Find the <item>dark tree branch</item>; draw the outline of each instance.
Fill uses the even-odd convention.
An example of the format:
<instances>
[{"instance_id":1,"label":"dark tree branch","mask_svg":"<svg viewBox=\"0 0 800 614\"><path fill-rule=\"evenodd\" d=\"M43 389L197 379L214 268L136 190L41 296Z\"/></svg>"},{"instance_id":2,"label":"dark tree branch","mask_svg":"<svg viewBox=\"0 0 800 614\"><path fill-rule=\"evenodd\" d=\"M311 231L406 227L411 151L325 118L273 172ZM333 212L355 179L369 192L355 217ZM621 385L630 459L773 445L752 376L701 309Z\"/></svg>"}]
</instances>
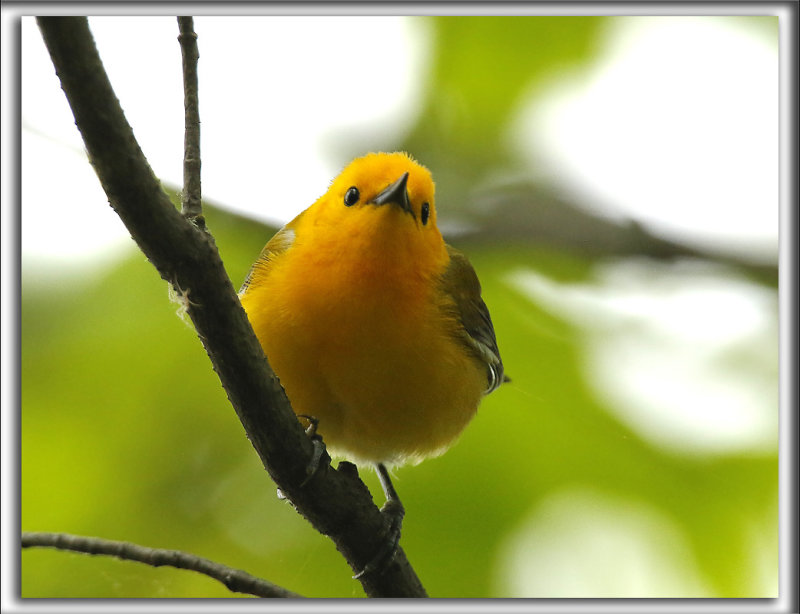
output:
<instances>
[{"instance_id":1,"label":"dark tree branch","mask_svg":"<svg viewBox=\"0 0 800 614\"><path fill-rule=\"evenodd\" d=\"M211 235L198 229L173 207L150 168L126 120L104 70L85 17L39 17L37 21L86 146L92 164L110 202L145 255L165 279L187 298L187 311L234 408L265 468L292 505L320 532L330 537L354 571L360 571L381 547L387 524L352 464L343 462L334 470L326 454L315 477L301 487L313 447L294 414L280 384L272 372L224 268ZM422 597L427 595L401 548L382 573L367 573L359 579L367 595L375 597Z\"/></svg>"},{"instance_id":2,"label":"dark tree branch","mask_svg":"<svg viewBox=\"0 0 800 614\"><path fill-rule=\"evenodd\" d=\"M268 598L299 598L303 596L240 570L182 551L150 548L128 542L109 540L100 538L79 536L65 533L33 532L23 532L21 538L21 548L44 547L77 552L93 555L109 555L124 560L143 563L154 567L168 566L197 572L223 583L230 591Z\"/></svg>"},{"instance_id":3,"label":"dark tree branch","mask_svg":"<svg viewBox=\"0 0 800 614\"><path fill-rule=\"evenodd\" d=\"M201 229L205 228L202 214L201 189L200 123L197 66L199 55L196 34L193 29L193 17L178 17L178 21L180 33L178 39L181 47L184 89L185 125L183 178L182 205L182 212L185 217L193 222Z\"/></svg>"}]
</instances>

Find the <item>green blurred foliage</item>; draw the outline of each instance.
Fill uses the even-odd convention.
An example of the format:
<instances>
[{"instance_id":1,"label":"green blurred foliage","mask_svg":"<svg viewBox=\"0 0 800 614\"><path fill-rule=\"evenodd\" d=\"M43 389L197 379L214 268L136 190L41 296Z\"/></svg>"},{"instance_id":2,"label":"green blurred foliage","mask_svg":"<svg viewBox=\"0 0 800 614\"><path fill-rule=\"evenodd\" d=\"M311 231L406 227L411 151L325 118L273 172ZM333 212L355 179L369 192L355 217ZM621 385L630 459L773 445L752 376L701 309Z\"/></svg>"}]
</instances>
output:
<instances>
[{"instance_id":1,"label":"green blurred foliage","mask_svg":"<svg viewBox=\"0 0 800 614\"><path fill-rule=\"evenodd\" d=\"M431 78L436 90L426 101L421 114L422 120L416 127L410 139L412 143L418 141L426 160L437 149L462 157L491 161L481 167L484 171L498 163L490 158L503 151L498 128L515 107L524 92L565 68L591 60L596 40L604 21L603 17L439 17L434 20L436 52ZM443 138L430 138L431 131Z\"/></svg>"},{"instance_id":2,"label":"green blurred foliage","mask_svg":"<svg viewBox=\"0 0 800 614\"><path fill-rule=\"evenodd\" d=\"M249 443L193 330L178 318L166 285L134 246L124 259L96 275L40 279L23 268L21 314L21 530L71 532L188 551L247 571L310 597L360 597L364 594L333 545L280 500ZM755 530L766 537L766 567L777 566L777 443L773 452L686 456L659 450L618 420L585 380L582 331L523 296L507 282L507 272L522 267L563 283L591 280L597 256L522 242L494 242L462 244L479 273L511 382L486 399L458 444L443 457L397 471L395 483L407 508L402 544L430 594L439 597L501 597L496 579L504 545L541 501L565 488L588 487L629 501L646 502L671 519L683 532L713 597L773 596L752 577L757 565L748 541ZM438 189L468 192L480 178L512 162L498 136L520 95L562 67L590 60L605 18L430 18L435 35L433 82L416 127L402 147L443 173L436 176ZM33 548L22 553L21 589L23 597L231 597L224 587L195 573ZM235 286L274 230L216 208L207 208L207 220ZM380 488L372 471L361 471L380 505Z\"/></svg>"}]
</instances>

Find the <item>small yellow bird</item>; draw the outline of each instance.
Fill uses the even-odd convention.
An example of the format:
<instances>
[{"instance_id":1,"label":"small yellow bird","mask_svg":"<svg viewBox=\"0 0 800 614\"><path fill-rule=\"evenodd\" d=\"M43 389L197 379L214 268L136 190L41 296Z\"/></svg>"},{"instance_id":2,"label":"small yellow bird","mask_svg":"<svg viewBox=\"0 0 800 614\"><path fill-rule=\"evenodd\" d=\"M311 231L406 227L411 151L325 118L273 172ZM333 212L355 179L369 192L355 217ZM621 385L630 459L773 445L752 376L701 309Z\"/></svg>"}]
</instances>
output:
<instances>
[{"instance_id":1,"label":"small yellow bird","mask_svg":"<svg viewBox=\"0 0 800 614\"><path fill-rule=\"evenodd\" d=\"M313 417L330 453L358 463L375 465L388 500L394 500L403 514L385 468L438 455L450 447L475 414L480 400L506 380L489 312L481 296L479 280L466 257L445 243L437 227L433 180L429 171L405 153L372 153L351 162L317 201L278 232L266 245L240 290L241 302L269 361L284 388L296 414Z\"/></svg>"}]
</instances>

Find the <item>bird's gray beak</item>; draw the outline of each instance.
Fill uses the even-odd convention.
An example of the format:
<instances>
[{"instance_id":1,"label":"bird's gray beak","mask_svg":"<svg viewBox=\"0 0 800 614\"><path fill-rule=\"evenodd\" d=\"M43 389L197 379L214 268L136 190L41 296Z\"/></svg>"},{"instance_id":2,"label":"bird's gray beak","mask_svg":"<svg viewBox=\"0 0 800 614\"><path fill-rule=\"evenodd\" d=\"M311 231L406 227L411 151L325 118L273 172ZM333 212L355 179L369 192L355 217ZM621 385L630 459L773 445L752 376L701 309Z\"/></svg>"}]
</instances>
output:
<instances>
[{"instance_id":1,"label":"bird's gray beak","mask_svg":"<svg viewBox=\"0 0 800 614\"><path fill-rule=\"evenodd\" d=\"M394 204L398 206L407 213L414 215L408 195L407 190L407 182L409 173L405 172L399 179L386 188L370 201L370 203L379 206L387 204Z\"/></svg>"}]
</instances>

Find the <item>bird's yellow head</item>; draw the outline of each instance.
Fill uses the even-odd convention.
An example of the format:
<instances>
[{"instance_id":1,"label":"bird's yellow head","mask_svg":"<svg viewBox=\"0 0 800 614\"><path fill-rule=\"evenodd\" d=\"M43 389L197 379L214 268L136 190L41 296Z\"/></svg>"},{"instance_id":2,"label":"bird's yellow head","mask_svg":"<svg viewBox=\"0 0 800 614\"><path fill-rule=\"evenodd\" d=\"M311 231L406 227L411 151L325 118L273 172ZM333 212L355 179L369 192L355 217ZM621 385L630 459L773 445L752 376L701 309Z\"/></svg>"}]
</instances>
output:
<instances>
[{"instance_id":1,"label":"bird's yellow head","mask_svg":"<svg viewBox=\"0 0 800 614\"><path fill-rule=\"evenodd\" d=\"M327 192L304 213L296 241L314 245L318 254L329 254L341 263L354 262L362 269L375 268L387 271L399 267L416 267L416 273L424 276L437 274L448 260L445 244L436 224L433 180L429 171L404 152L390 153L371 153L354 160L334 179Z\"/></svg>"},{"instance_id":2,"label":"bird's yellow head","mask_svg":"<svg viewBox=\"0 0 800 614\"><path fill-rule=\"evenodd\" d=\"M419 228L435 227L434 184L429 170L418 163L407 154L402 152L393 153L371 153L352 161L333 182L326 196L329 202L345 206L354 210L380 207L388 205L407 214Z\"/></svg>"},{"instance_id":3,"label":"bird's yellow head","mask_svg":"<svg viewBox=\"0 0 800 614\"><path fill-rule=\"evenodd\" d=\"M379 231L381 224L392 225L392 233L431 230L431 235L438 235L434 197L434 183L428 169L418 163L404 152L390 153L371 153L354 160L335 178L327 192L314 205L315 224L331 223L344 232L350 227L359 227L363 230Z\"/></svg>"}]
</instances>

